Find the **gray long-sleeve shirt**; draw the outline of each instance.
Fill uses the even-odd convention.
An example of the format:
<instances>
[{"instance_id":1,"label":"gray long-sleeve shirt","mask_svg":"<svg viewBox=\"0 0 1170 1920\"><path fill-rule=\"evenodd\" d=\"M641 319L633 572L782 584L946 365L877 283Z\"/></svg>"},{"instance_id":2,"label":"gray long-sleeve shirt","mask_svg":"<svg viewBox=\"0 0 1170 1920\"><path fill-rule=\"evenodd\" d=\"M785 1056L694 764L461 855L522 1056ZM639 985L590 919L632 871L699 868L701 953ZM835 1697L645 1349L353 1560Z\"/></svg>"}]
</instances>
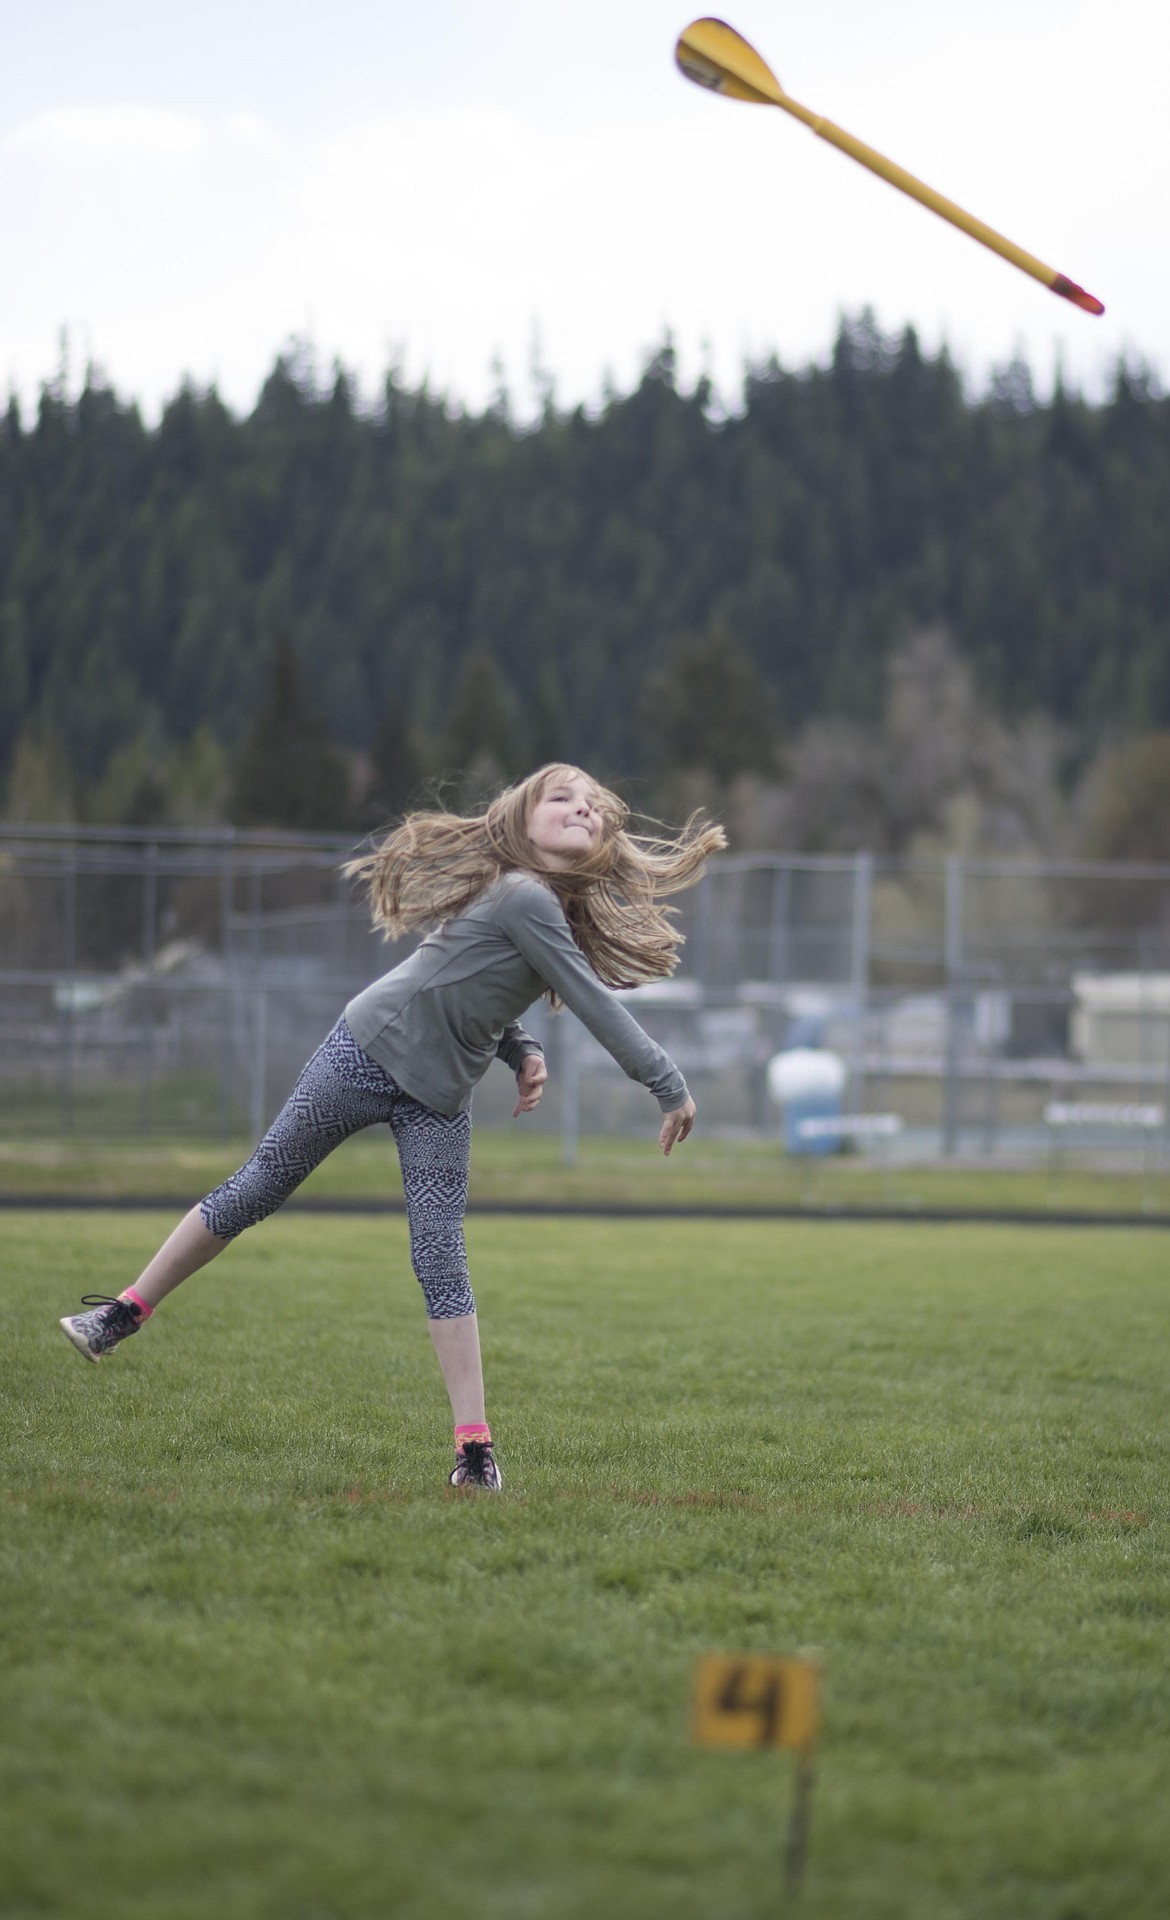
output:
<instances>
[{"instance_id":1,"label":"gray long-sleeve shirt","mask_svg":"<svg viewBox=\"0 0 1170 1920\"><path fill-rule=\"evenodd\" d=\"M406 1092L437 1112L450 1115L470 1105L472 1090L497 1055L516 1072L527 1053L543 1053L539 1044L518 1025L518 1016L550 986L630 1076L649 1087L663 1112L679 1108L688 1096L683 1076L668 1055L646 1034L622 1003L598 980L573 937L563 909L551 888L530 873L514 870L486 889L465 912L429 934L407 960L356 996L344 1010L353 1037Z\"/></svg>"}]
</instances>

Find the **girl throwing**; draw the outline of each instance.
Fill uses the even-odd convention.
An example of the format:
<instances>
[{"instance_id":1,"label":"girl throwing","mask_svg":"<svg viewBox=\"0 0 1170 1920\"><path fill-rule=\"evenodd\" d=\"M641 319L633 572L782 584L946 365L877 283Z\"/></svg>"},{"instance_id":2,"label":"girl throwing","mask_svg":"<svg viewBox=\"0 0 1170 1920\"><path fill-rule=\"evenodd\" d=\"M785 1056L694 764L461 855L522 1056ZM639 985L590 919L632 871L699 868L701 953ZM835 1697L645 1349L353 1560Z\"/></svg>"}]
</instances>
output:
<instances>
[{"instance_id":1,"label":"girl throwing","mask_svg":"<svg viewBox=\"0 0 1170 1920\"><path fill-rule=\"evenodd\" d=\"M545 766L496 798L481 816L413 813L376 850L345 869L367 882L375 922L389 938L422 929L426 935L408 959L350 1001L337 1025L307 1064L288 1100L250 1160L187 1214L142 1273L119 1297L85 1296L85 1311L59 1322L69 1340L95 1362L142 1326L165 1297L246 1229L274 1212L332 1149L364 1126L389 1123L402 1166L413 1269L423 1289L430 1330L456 1423L452 1486L499 1490L503 1483L486 1418L477 1318L464 1245L472 1091L496 1057L517 1075L517 1116L538 1106L547 1076L542 1048L517 1022L542 993L553 1007L568 1006L630 1075L651 1090L663 1114L659 1138L664 1155L692 1131L696 1110L680 1071L608 989L660 979L674 971L682 938L661 898L695 882L708 856L726 844L723 831L696 814L673 841L628 833L629 810L618 797L572 766Z\"/></svg>"}]
</instances>

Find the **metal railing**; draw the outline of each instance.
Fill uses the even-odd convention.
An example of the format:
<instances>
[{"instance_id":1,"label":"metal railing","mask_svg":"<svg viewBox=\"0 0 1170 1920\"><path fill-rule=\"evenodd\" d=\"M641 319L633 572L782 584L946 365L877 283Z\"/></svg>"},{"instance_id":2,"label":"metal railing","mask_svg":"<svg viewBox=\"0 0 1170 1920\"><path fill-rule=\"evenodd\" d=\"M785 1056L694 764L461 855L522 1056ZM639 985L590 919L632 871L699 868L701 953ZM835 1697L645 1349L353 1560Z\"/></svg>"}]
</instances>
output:
<instances>
[{"instance_id":1,"label":"metal railing","mask_svg":"<svg viewBox=\"0 0 1170 1920\"><path fill-rule=\"evenodd\" d=\"M859 1114L897 1106L904 1118L901 1152L1002 1154L1049 1151L1043 1108L1055 1098L1166 1102L1170 1077L1170 866L748 854L715 859L699 885L677 902L687 942L676 979L638 996L638 1015L702 1089L707 1125L742 1132L775 1127L763 1082L768 1058L802 1032L836 1049L849 1067L848 1110ZM365 906L338 871L352 845L333 836L251 832L14 827L0 828L0 1127L12 1131L258 1133L308 1053L355 991L409 949L388 947L371 931ZM546 1024L551 1055L560 1062L538 1123L577 1133L645 1128L644 1099L568 1016ZM493 1070L476 1098L477 1122L502 1120L511 1091Z\"/></svg>"}]
</instances>

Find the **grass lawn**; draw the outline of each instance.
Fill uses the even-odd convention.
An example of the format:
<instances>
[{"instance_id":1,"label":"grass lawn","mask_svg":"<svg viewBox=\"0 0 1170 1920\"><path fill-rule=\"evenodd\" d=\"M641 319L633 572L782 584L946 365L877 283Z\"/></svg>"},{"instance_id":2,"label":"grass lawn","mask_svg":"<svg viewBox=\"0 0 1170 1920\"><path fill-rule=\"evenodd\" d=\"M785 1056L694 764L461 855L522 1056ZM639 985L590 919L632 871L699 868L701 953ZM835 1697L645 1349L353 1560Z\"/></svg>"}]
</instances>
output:
<instances>
[{"instance_id":1,"label":"grass lawn","mask_svg":"<svg viewBox=\"0 0 1170 1920\"><path fill-rule=\"evenodd\" d=\"M470 1181L473 1199L494 1201L624 1203L734 1207L802 1207L812 1211L873 1207L914 1212L953 1209L980 1211L1170 1213L1170 1177L1164 1171L1112 1172L1066 1166L1013 1170L969 1164L887 1168L858 1156L796 1161L784 1155L777 1140L718 1141L698 1133L665 1160L657 1148L657 1118L649 1105L645 1138L584 1138L576 1167L565 1167L559 1138L523 1126L475 1129ZM187 1204L199 1198L249 1156L253 1143L243 1138L226 1142L186 1137L96 1134L72 1136L0 1138L0 1194L165 1197ZM392 1141L378 1128L351 1140L326 1160L301 1191L306 1198L401 1200L401 1190Z\"/></svg>"},{"instance_id":2,"label":"grass lawn","mask_svg":"<svg viewBox=\"0 0 1170 1920\"><path fill-rule=\"evenodd\" d=\"M473 1219L469 1232L506 1493L498 1499L444 1493L449 1427L399 1220L280 1216L248 1235L107 1362L86 1366L54 1326L83 1291L118 1291L154 1247L157 1216L25 1213L4 1217L3 1717L0 1723L0 1909L7 1920L455 1920L753 1920L780 1911L779 1859L792 1771L785 1756L701 1752L687 1741L690 1660L700 1650L819 1646L827 1666L827 1706L803 1913L818 1920L1160 1920L1170 1908L1170 1759L1166 1241L1160 1234L1027 1228Z\"/></svg>"}]
</instances>

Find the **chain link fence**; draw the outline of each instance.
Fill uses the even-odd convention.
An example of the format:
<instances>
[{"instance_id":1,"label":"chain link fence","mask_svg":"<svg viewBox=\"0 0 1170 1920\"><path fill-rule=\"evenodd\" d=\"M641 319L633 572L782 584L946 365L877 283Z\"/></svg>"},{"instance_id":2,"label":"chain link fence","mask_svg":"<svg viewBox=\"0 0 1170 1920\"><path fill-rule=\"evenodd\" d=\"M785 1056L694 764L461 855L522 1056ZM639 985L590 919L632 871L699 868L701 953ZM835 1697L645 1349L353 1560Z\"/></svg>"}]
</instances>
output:
<instances>
[{"instance_id":1,"label":"chain link fence","mask_svg":"<svg viewBox=\"0 0 1170 1920\"><path fill-rule=\"evenodd\" d=\"M778 1051L798 1043L836 1052L846 1066L845 1116L896 1114L898 1129L856 1129L859 1150L907 1158L974 1156L1004 1162L1091 1155L1128 1166L1167 1163L1170 1096L1170 867L756 854L721 858L677 905L687 938L679 974L629 997L639 1020L679 1061L703 1110L704 1131L727 1136L776 1133L780 1118L768 1095L768 1064ZM319 835L12 827L0 829L0 1130L11 1135L149 1133L257 1136L348 997L407 952L372 933L365 905L338 871L349 844ZM535 1007L527 1019L547 1045L553 1078L534 1124L562 1132L570 1159L579 1134L645 1132L646 1100L571 1017ZM514 1098L510 1076L494 1067L476 1094L477 1125L503 1124Z\"/></svg>"}]
</instances>

